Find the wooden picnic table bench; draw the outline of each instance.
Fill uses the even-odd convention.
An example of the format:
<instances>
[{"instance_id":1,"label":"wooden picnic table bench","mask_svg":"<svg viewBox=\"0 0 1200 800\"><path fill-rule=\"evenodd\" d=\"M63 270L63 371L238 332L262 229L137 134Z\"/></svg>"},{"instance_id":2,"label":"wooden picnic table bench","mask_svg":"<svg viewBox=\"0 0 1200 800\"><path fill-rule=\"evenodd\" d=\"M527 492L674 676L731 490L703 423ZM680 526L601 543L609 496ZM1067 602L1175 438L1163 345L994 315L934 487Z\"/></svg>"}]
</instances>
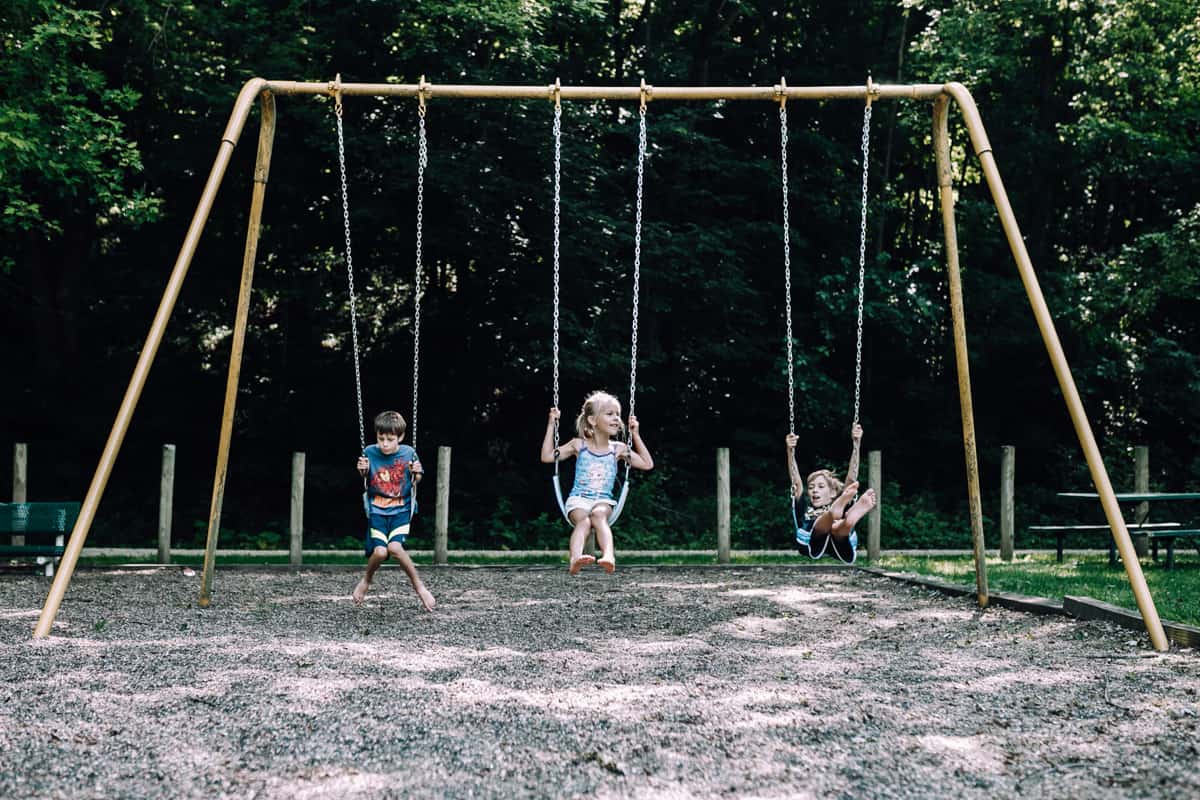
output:
<instances>
[{"instance_id":1,"label":"wooden picnic table bench","mask_svg":"<svg viewBox=\"0 0 1200 800\"><path fill-rule=\"evenodd\" d=\"M45 565L45 576L53 576L56 562L64 552L65 534L73 528L81 507L78 502L53 502L0 503L0 558L11 559L34 559L38 565ZM18 537L21 543L13 543Z\"/></svg>"},{"instance_id":2,"label":"wooden picnic table bench","mask_svg":"<svg viewBox=\"0 0 1200 800\"><path fill-rule=\"evenodd\" d=\"M1150 532L1149 538L1153 548L1153 556L1156 560L1159 540L1166 542L1166 557L1164 565L1166 569L1173 569L1175 561L1175 539L1189 539L1200 555L1200 529L1180 529L1173 528L1160 531Z\"/></svg>"},{"instance_id":3,"label":"wooden picnic table bench","mask_svg":"<svg viewBox=\"0 0 1200 800\"><path fill-rule=\"evenodd\" d=\"M1032 533L1053 533L1056 539L1056 561L1062 564L1064 557L1064 545L1066 537L1073 534L1101 534L1107 537L1109 560L1110 566L1117 563L1116 546L1112 536L1110 527L1106 524L1085 524L1081 525L1032 525L1027 529ZM1160 531L1181 529L1181 524L1177 522L1161 522L1126 526L1131 536L1142 534L1149 536ZM1173 539L1168 548L1173 555Z\"/></svg>"}]
</instances>

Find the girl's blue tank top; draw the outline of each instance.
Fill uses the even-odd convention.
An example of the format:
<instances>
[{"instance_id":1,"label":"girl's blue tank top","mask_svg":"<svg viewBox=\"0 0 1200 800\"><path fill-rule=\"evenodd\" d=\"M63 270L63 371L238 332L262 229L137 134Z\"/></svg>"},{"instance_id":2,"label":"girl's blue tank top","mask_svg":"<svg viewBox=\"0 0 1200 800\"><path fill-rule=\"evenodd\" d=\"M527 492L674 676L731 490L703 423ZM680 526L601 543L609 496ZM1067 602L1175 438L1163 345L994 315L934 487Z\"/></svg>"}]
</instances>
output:
<instances>
[{"instance_id":1,"label":"girl's blue tank top","mask_svg":"<svg viewBox=\"0 0 1200 800\"><path fill-rule=\"evenodd\" d=\"M608 453L595 453L589 449L585 441L577 456L574 484L570 493L571 497L580 497L590 500L602 500L613 501L612 491L617 473L616 443L610 442Z\"/></svg>"}]
</instances>

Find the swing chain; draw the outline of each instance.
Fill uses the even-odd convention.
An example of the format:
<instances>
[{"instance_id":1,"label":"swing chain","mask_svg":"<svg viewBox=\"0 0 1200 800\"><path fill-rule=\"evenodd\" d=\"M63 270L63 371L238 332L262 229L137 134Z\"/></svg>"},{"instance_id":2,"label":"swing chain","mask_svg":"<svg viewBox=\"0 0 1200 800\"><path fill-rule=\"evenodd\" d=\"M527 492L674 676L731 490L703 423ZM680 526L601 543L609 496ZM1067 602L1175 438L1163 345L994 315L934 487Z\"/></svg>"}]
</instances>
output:
<instances>
[{"instance_id":1,"label":"swing chain","mask_svg":"<svg viewBox=\"0 0 1200 800\"><path fill-rule=\"evenodd\" d=\"M870 124L872 113L871 103L868 99L864 112L861 146L863 162L860 229L856 340L855 389L853 424L859 424L861 392L861 370L862 360L865 269L867 231L868 185L870 135Z\"/></svg>"},{"instance_id":2,"label":"swing chain","mask_svg":"<svg viewBox=\"0 0 1200 800\"><path fill-rule=\"evenodd\" d=\"M635 412L639 311L641 246L643 207L644 165L647 147L645 85L643 80L643 98L639 113L639 124L636 201L633 284L631 352L629 410L629 415L633 416ZM633 435L629 434L630 445Z\"/></svg>"},{"instance_id":3,"label":"swing chain","mask_svg":"<svg viewBox=\"0 0 1200 800\"><path fill-rule=\"evenodd\" d=\"M553 125L554 160L553 237L553 384L552 407L559 408L559 369L560 315L559 304L560 282L560 245L561 163L561 106L556 96ZM553 436L554 448L556 459L559 447L559 420L555 418Z\"/></svg>"},{"instance_id":4,"label":"swing chain","mask_svg":"<svg viewBox=\"0 0 1200 800\"><path fill-rule=\"evenodd\" d=\"M338 150L345 244L345 255L349 292L353 357L355 379L360 449L365 451L365 440L359 343L357 327L356 302L353 267L349 211L341 98L338 93L335 108Z\"/></svg>"},{"instance_id":5,"label":"swing chain","mask_svg":"<svg viewBox=\"0 0 1200 800\"><path fill-rule=\"evenodd\" d=\"M422 273L424 175L428 161L424 98L422 94L418 123L418 159L417 182L416 237L414 290L413 356L411 430L411 445L415 450L417 446L417 427L421 308L423 292Z\"/></svg>"},{"instance_id":6,"label":"swing chain","mask_svg":"<svg viewBox=\"0 0 1200 800\"><path fill-rule=\"evenodd\" d=\"M787 148L788 142L786 105L781 100L780 113L780 127L782 191L782 212L784 261L785 273L785 296L786 344L788 387L788 432L795 432L794 392L794 366L791 299L790 231L789 212L789 197L787 159Z\"/></svg>"}]
</instances>

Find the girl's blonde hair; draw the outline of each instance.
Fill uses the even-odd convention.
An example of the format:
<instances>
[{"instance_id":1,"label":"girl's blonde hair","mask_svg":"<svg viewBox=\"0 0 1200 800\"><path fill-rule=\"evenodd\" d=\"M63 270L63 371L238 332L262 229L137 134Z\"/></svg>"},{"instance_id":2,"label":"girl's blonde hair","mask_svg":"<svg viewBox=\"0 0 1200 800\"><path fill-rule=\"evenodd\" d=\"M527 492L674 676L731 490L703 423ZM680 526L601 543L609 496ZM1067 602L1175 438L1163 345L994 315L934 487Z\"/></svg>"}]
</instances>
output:
<instances>
[{"instance_id":1,"label":"girl's blonde hair","mask_svg":"<svg viewBox=\"0 0 1200 800\"><path fill-rule=\"evenodd\" d=\"M588 421L588 417L598 415L605 406L612 404L616 406L619 412L621 406L620 401L612 394L599 390L591 393L584 401L580 412L576 419L576 430L579 436L585 439L591 439L595 431ZM621 421L621 433L624 434L624 423Z\"/></svg>"},{"instance_id":2,"label":"girl's blonde hair","mask_svg":"<svg viewBox=\"0 0 1200 800\"><path fill-rule=\"evenodd\" d=\"M831 487L834 495L840 495L843 489L843 483L829 469L823 469L812 472L807 478L805 485L806 489L817 477L824 477L826 481Z\"/></svg>"}]
</instances>

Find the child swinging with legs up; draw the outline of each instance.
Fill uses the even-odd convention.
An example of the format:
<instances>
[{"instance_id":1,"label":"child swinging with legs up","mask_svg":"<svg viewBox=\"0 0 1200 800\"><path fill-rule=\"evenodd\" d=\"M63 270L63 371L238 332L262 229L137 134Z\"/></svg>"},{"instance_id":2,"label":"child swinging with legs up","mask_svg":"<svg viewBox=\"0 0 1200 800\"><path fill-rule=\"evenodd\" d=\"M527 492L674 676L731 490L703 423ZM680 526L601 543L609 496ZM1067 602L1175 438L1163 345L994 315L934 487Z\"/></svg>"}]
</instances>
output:
<instances>
[{"instance_id":1,"label":"child swinging with legs up","mask_svg":"<svg viewBox=\"0 0 1200 800\"><path fill-rule=\"evenodd\" d=\"M852 564L857 557L858 537L854 529L857 522L875 506L877 499L873 488L854 501L859 485L857 478L861 439L863 435L863 428L855 422L852 431L852 453L844 485L829 469L817 470L808 476L807 483L802 480L795 456L798 437L793 432L787 435L785 441L796 524L796 544L801 553L819 559L831 544L834 553L843 563Z\"/></svg>"},{"instance_id":2,"label":"child swinging with legs up","mask_svg":"<svg viewBox=\"0 0 1200 800\"><path fill-rule=\"evenodd\" d=\"M562 413L556 408L551 408L541 452L541 462L548 463L575 456L577 460L573 486L564 506L573 528L569 546L569 573L575 576L583 566L596 563L610 574L616 569L613 540L609 519L616 504L612 492L617 472L618 461L627 460L634 469L650 470L654 462L640 435L640 427L636 416L630 415L628 423L632 447L615 439L623 430L620 402L610 394L598 390L587 397L576 420L576 429L580 438L573 438L554 451L554 429ZM601 553L600 559L582 552L587 535L594 528Z\"/></svg>"}]
</instances>

